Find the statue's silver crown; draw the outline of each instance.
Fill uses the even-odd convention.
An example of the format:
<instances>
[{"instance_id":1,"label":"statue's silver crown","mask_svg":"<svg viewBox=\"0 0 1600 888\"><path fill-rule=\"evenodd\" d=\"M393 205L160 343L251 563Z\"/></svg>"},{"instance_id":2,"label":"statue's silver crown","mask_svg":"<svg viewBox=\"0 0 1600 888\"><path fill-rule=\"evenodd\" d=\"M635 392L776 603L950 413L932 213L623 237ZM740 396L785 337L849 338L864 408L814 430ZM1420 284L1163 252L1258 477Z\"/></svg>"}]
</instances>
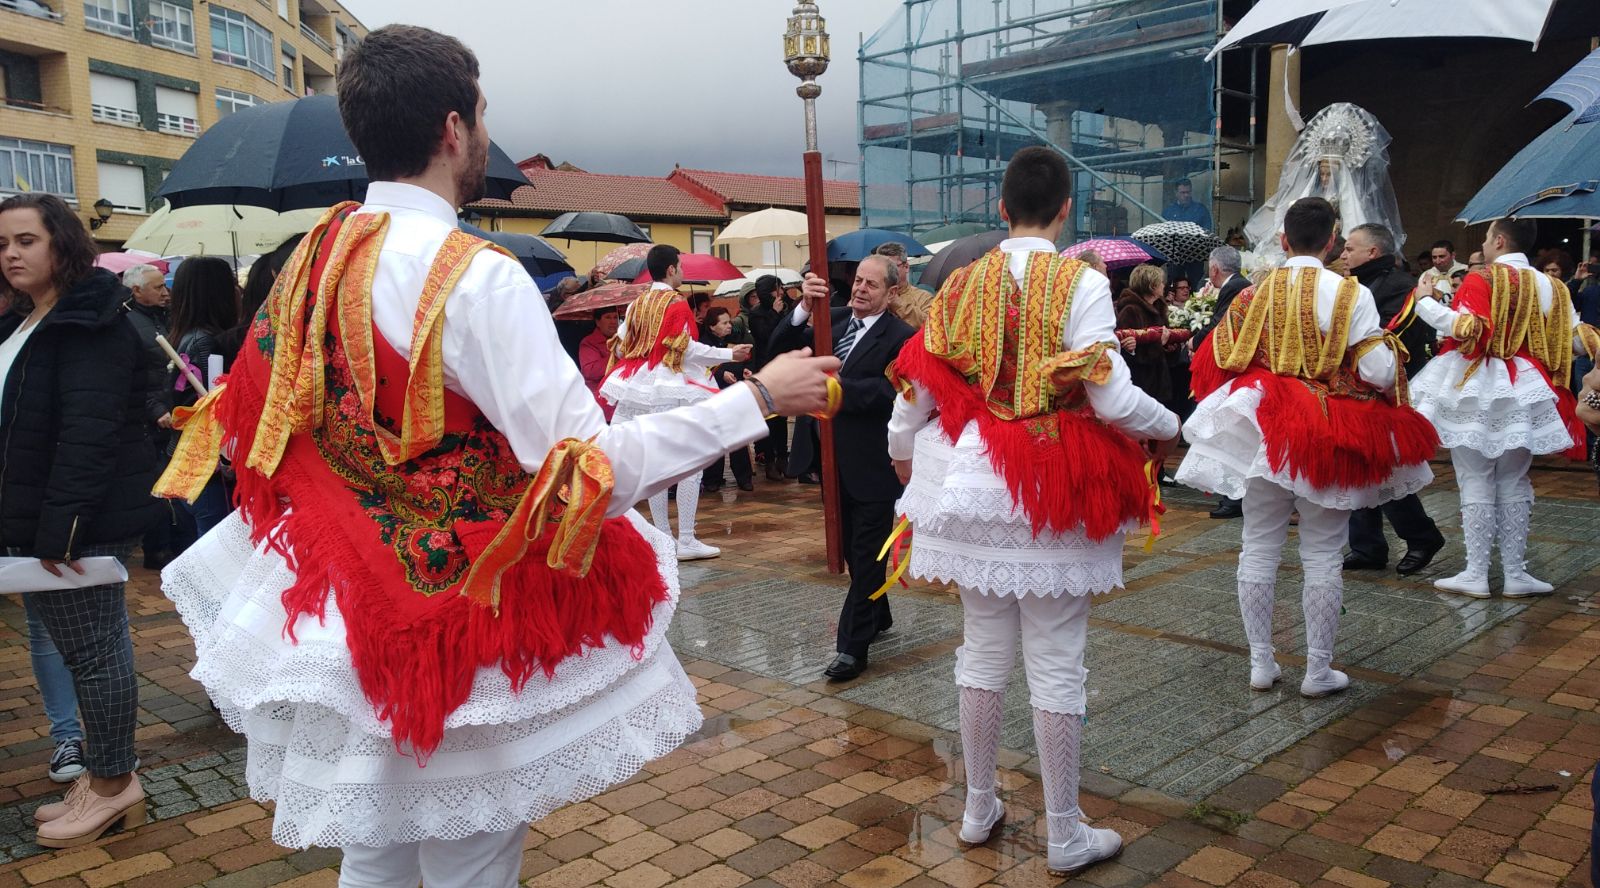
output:
<instances>
[{"instance_id":1,"label":"statue's silver crown","mask_svg":"<svg viewBox=\"0 0 1600 888\"><path fill-rule=\"evenodd\" d=\"M1322 110L1312 118L1302 136L1305 141L1308 156L1316 158L1337 158L1350 167L1361 167L1370 156L1377 142L1374 126L1375 121L1368 112L1351 103L1335 103Z\"/></svg>"}]
</instances>

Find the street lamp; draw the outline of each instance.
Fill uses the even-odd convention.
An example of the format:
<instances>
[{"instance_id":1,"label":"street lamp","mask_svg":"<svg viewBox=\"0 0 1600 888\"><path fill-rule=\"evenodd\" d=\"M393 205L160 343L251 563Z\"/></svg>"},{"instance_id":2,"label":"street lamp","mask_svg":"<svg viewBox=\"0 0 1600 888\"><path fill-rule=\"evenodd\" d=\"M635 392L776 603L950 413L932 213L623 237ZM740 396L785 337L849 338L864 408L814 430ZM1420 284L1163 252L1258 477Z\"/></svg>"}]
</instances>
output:
<instances>
[{"instance_id":1,"label":"street lamp","mask_svg":"<svg viewBox=\"0 0 1600 888\"><path fill-rule=\"evenodd\" d=\"M91 230L97 230L107 223L114 211L114 204L105 198L101 198L92 205L97 217L89 220Z\"/></svg>"},{"instance_id":2,"label":"street lamp","mask_svg":"<svg viewBox=\"0 0 1600 888\"><path fill-rule=\"evenodd\" d=\"M811 270L826 279L828 275L826 224L821 155L818 144L815 102L822 90L815 80L828 68L830 47L825 23L815 2L797 2L784 35L784 59L789 71L802 81L796 92L804 103L806 148L803 161ZM832 419L822 417L819 421L826 550L829 570L836 574L844 571L838 484ZM810 307L814 332L813 353L820 356L832 354L829 299L825 295Z\"/></svg>"}]
</instances>

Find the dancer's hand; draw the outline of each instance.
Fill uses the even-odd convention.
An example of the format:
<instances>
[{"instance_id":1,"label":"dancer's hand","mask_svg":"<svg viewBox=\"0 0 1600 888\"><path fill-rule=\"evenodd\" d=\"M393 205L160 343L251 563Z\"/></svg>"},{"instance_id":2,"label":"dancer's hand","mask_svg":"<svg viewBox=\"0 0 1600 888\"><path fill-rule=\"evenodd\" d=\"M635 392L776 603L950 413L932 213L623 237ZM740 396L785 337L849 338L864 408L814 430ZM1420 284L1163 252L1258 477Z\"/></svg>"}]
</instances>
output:
<instances>
[{"instance_id":1,"label":"dancer's hand","mask_svg":"<svg viewBox=\"0 0 1600 888\"><path fill-rule=\"evenodd\" d=\"M907 459L905 460L893 460L894 470L901 485L908 485L912 477L912 460Z\"/></svg>"},{"instance_id":2,"label":"dancer's hand","mask_svg":"<svg viewBox=\"0 0 1600 888\"><path fill-rule=\"evenodd\" d=\"M753 348L752 344L737 344L732 347L732 359L734 363L740 363L750 360Z\"/></svg>"},{"instance_id":3,"label":"dancer's hand","mask_svg":"<svg viewBox=\"0 0 1600 888\"><path fill-rule=\"evenodd\" d=\"M1175 435L1171 438L1162 440L1152 440L1147 443L1147 447L1152 459L1158 466L1162 465L1175 450L1180 436Z\"/></svg>"},{"instance_id":4,"label":"dancer's hand","mask_svg":"<svg viewBox=\"0 0 1600 888\"><path fill-rule=\"evenodd\" d=\"M836 357L813 357L809 348L777 356L754 377L766 387L772 398L776 412L781 415L794 416L823 412L827 407L828 395L827 375L838 370L841 363Z\"/></svg>"}]
</instances>

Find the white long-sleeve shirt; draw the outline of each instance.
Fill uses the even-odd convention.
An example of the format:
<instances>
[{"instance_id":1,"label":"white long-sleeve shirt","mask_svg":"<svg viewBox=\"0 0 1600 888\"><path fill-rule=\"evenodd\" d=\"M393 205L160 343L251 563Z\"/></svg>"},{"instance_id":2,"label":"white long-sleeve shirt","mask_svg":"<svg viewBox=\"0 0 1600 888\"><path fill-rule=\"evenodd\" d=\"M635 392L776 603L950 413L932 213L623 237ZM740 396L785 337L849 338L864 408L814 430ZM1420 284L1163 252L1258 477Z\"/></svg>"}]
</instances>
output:
<instances>
[{"instance_id":1,"label":"white long-sleeve shirt","mask_svg":"<svg viewBox=\"0 0 1600 888\"><path fill-rule=\"evenodd\" d=\"M470 400L508 440L524 470L536 473L555 444L566 438L593 439L610 460L615 482L607 517L619 517L640 500L701 468L720 455L763 437L767 431L760 406L748 386L733 386L701 403L609 426L577 368L561 347L543 298L519 262L487 249L478 253L445 304L442 343L444 385ZM373 318L379 334L403 357L409 357L416 306L431 263L457 221L454 207L431 191L397 182L372 182L362 213L389 213L391 220L372 287Z\"/></svg>"},{"instance_id":2,"label":"white long-sleeve shirt","mask_svg":"<svg viewBox=\"0 0 1600 888\"><path fill-rule=\"evenodd\" d=\"M1314 257L1298 256L1287 260L1285 268L1316 268L1319 272L1315 309L1318 326L1325 334L1330 331L1338 291L1344 280L1341 276L1324 268L1321 262ZM1361 286L1351 317L1346 346L1353 346L1367 339L1383 335L1384 329L1372 294L1365 286ZM1356 369L1359 376L1369 384L1383 391L1391 390L1395 384L1397 364L1394 352L1385 347L1371 349L1358 363Z\"/></svg>"},{"instance_id":3,"label":"white long-sleeve shirt","mask_svg":"<svg viewBox=\"0 0 1600 888\"><path fill-rule=\"evenodd\" d=\"M1086 397L1098 418L1137 439L1165 440L1177 436L1179 425L1177 416L1134 385L1125 362L1117 351L1106 351L1113 365L1109 378L1102 384L1085 383ZM1086 269L1080 278L1063 335L1062 351L1080 350L1102 342L1115 342L1116 317L1108 278L1092 269ZM916 434L927 424L936 405L925 389L918 385L914 402L897 397L888 430L889 454L895 460L909 459L914 451ZM1007 254L1009 267L1014 279L1022 280L1031 252L1056 252L1053 244L1041 238L1014 238L1003 241L998 247Z\"/></svg>"},{"instance_id":4,"label":"white long-sleeve shirt","mask_svg":"<svg viewBox=\"0 0 1600 888\"><path fill-rule=\"evenodd\" d=\"M1436 300L1419 298L1416 303L1415 311L1420 318L1445 337L1453 337L1456 322L1463 313ZM1548 317L1554 298L1554 288L1549 276L1541 272L1533 276L1541 312ZM1495 263L1519 270L1534 270L1526 255L1520 252L1505 254L1495 259ZM1575 334L1573 340L1575 353L1583 353L1584 347L1581 337Z\"/></svg>"}]
</instances>

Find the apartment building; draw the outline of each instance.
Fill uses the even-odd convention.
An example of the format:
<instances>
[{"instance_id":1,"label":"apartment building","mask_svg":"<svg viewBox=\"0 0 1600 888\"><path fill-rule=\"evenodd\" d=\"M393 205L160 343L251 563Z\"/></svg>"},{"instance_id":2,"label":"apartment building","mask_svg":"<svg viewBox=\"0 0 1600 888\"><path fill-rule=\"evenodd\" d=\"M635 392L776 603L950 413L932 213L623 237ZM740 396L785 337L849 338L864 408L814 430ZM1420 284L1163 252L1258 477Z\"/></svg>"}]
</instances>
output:
<instances>
[{"instance_id":1,"label":"apartment building","mask_svg":"<svg viewBox=\"0 0 1600 888\"><path fill-rule=\"evenodd\" d=\"M174 163L204 129L241 108L334 90L334 68L345 50L366 32L358 19L331 0L0 0L0 197L24 191L54 192L75 206L104 246L123 241L153 208L152 196Z\"/></svg>"}]
</instances>

